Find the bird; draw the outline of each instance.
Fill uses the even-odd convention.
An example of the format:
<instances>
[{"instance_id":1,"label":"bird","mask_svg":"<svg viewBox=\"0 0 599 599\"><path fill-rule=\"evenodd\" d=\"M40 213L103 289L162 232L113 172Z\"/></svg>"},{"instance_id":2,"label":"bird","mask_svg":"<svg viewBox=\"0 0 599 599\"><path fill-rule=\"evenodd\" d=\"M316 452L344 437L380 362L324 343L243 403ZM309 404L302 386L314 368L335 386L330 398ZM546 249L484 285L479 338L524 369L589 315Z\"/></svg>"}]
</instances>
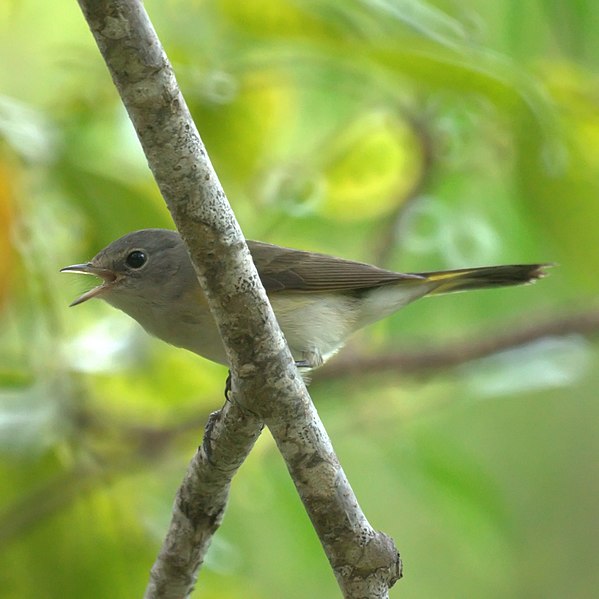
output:
<instances>
[{"instance_id":1,"label":"bird","mask_svg":"<svg viewBox=\"0 0 599 599\"><path fill-rule=\"evenodd\" d=\"M288 248L257 241L247 241L249 250L278 322L297 365L310 371L321 366L340 350L352 333L396 312L408 304L423 297L448 293L532 283L546 274L547 263L503 265L417 273L399 273L372 265L318 253ZM61 272L87 274L101 278L103 282L70 303L73 307L98 297L133 318L149 333L174 346L181 347L220 364L229 365L223 343L198 280L185 244L177 231L155 228L131 232L110 243L88 262L64 267Z\"/></svg>"}]
</instances>

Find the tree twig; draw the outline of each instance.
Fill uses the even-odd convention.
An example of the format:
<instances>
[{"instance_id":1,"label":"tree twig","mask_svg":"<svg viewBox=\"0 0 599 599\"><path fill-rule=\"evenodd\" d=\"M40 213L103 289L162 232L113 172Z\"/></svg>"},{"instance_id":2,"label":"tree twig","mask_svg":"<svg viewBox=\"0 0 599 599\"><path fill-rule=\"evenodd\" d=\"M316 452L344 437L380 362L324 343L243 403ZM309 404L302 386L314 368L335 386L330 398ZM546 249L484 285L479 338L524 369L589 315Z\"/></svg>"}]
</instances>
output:
<instances>
[{"instance_id":1,"label":"tree twig","mask_svg":"<svg viewBox=\"0 0 599 599\"><path fill-rule=\"evenodd\" d=\"M455 366L500 352L531 343L545 337L573 334L590 335L599 333L599 309L595 309L568 315L557 315L532 324L515 323L504 327L504 331L465 340L447 342L444 346L427 348L417 352L396 352L371 356L345 354L329 362L325 368L314 373L314 382L351 376L379 373L392 370L395 374L422 374Z\"/></svg>"},{"instance_id":2,"label":"tree twig","mask_svg":"<svg viewBox=\"0 0 599 599\"><path fill-rule=\"evenodd\" d=\"M212 414L208 422L202 445L191 461L174 503L170 526L156 562L152 568L150 580L145 596L149 598L176 598L188 596L195 584L198 572L204 560L213 535L222 521L228 497L230 482L256 441L262 429L262 423L235 404L227 403L220 411Z\"/></svg>"},{"instance_id":3,"label":"tree twig","mask_svg":"<svg viewBox=\"0 0 599 599\"><path fill-rule=\"evenodd\" d=\"M358 504L290 355L259 279L243 237L180 92L171 67L150 22L139 0L78 0L131 119L159 187L186 245L226 347L232 373L233 403L225 405L219 418L215 418L208 438L191 463L176 500L169 532L154 566L146 593L147 599L186 597L191 592L209 542L222 517L231 477L248 454L264 422L269 426L324 548L345 598L388 597L388 589L401 576L401 561L391 539L370 526Z\"/></svg>"}]
</instances>

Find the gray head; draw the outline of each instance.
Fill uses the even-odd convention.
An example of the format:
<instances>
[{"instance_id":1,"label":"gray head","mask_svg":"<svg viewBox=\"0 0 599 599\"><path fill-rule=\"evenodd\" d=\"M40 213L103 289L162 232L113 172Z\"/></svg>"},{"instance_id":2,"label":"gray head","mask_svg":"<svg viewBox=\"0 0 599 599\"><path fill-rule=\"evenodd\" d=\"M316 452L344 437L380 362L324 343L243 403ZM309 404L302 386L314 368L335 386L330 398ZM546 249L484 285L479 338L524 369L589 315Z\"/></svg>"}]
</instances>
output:
<instances>
[{"instance_id":1,"label":"gray head","mask_svg":"<svg viewBox=\"0 0 599 599\"><path fill-rule=\"evenodd\" d=\"M180 293L181 285L168 285L176 274L179 282L188 282L192 288L196 286L194 271L185 246L177 231L163 229L145 229L130 233L118 239L99 252L90 262L66 267L60 271L95 275L103 280L102 284L83 294L70 305L74 306L94 297L99 297L118 307L123 308L122 304L147 301L151 296L159 297L161 301L173 301Z\"/></svg>"}]
</instances>

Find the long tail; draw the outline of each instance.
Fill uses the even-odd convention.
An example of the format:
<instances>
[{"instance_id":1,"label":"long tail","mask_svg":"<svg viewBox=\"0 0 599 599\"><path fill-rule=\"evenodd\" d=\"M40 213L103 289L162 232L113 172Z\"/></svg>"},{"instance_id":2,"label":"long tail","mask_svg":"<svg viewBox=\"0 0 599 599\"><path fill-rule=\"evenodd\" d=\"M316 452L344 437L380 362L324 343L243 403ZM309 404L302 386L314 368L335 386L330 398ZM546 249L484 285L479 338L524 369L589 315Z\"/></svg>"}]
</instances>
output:
<instances>
[{"instance_id":1,"label":"long tail","mask_svg":"<svg viewBox=\"0 0 599 599\"><path fill-rule=\"evenodd\" d=\"M550 264L531 264L527 265L507 265L432 272L424 273L416 273L430 281L438 284L428 295L440 294L486 288L517 285L531 283L546 275L545 268L553 265Z\"/></svg>"}]
</instances>

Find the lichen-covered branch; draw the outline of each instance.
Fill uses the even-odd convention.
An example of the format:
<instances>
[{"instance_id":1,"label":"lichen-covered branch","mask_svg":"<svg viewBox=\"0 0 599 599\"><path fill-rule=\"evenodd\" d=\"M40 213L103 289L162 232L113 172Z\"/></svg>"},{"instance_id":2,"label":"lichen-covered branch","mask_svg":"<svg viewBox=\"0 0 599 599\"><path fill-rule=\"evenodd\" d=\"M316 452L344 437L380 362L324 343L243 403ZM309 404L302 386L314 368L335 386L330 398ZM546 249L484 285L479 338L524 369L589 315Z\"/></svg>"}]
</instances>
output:
<instances>
[{"instance_id":1,"label":"lichen-covered branch","mask_svg":"<svg viewBox=\"0 0 599 599\"><path fill-rule=\"evenodd\" d=\"M190 463L175 500L169 529L151 573L145 598L175 599L188 596L195 584L199 570L204 560L213 535L221 522L228 498L230 482L257 439L262 429L260 422L234 404L228 402L221 411L212 414L207 425L203 443Z\"/></svg>"},{"instance_id":2,"label":"lichen-covered branch","mask_svg":"<svg viewBox=\"0 0 599 599\"><path fill-rule=\"evenodd\" d=\"M131 119L156 180L176 224L186 244L224 342L232 372L233 403L224 408L190 467L177 497L170 529L153 571L146 598L186 597L191 591L209 541L222 516L231 476L247 455L264 421L270 428L318 534L345 597L388 597L388 589L401 575L401 560L391 540L371 527L360 508L294 364L264 292L243 237L182 96L166 56L139 0L78 0Z\"/></svg>"}]
</instances>

